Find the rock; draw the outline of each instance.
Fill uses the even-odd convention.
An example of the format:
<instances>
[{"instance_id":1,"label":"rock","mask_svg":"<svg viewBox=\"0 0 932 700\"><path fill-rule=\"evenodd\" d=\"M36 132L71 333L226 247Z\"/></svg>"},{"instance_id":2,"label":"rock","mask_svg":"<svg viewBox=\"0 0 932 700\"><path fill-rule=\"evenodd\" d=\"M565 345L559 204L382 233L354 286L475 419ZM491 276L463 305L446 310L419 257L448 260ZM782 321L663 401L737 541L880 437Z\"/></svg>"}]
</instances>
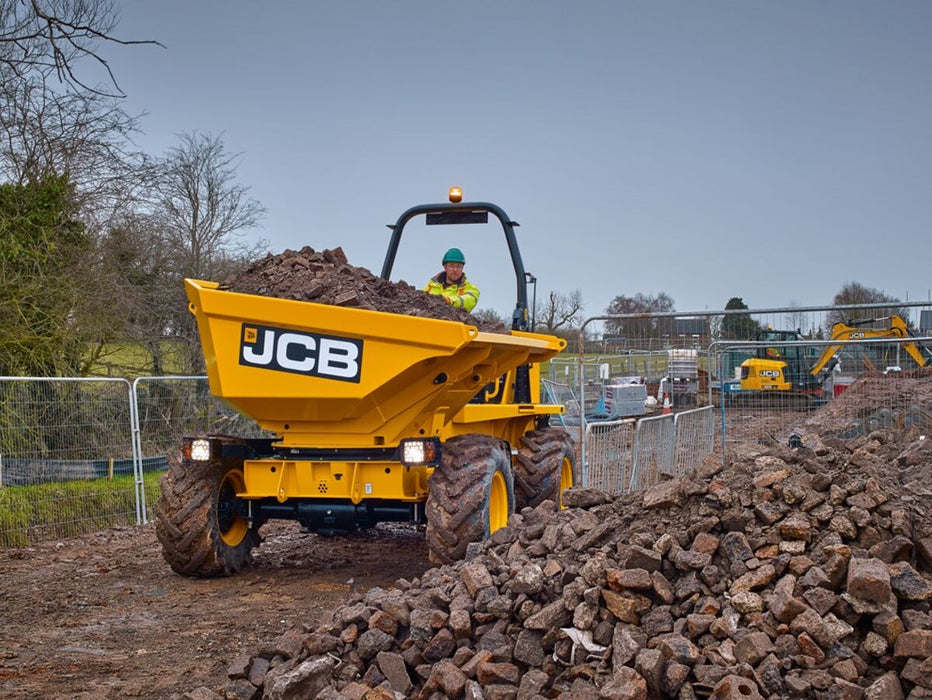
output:
<instances>
[{"instance_id":1,"label":"rock","mask_svg":"<svg viewBox=\"0 0 932 700\"><path fill-rule=\"evenodd\" d=\"M846 591L848 595L854 598L871 603L886 603L892 591L890 572L886 564L878 559L853 558L849 564Z\"/></svg>"},{"instance_id":2,"label":"rock","mask_svg":"<svg viewBox=\"0 0 932 700\"><path fill-rule=\"evenodd\" d=\"M728 675L723 678L714 688L710 698L713 700L764 700L757 685L754 681L737 675Z\"/></svg>"}]
</instances>

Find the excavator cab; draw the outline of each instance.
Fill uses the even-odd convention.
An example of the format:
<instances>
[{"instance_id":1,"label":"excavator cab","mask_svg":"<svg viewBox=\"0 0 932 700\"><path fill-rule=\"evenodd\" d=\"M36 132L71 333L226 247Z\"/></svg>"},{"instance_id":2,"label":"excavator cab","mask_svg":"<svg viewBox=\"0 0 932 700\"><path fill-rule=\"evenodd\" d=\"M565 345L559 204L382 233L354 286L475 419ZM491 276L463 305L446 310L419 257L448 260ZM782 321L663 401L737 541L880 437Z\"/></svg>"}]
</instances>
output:
<instances>
[{"instance_id":1,"label":"excavator cab","mask_svg":"<svg viewBox=\"0 0 932 700\"><path fill-rule=\"evenodd\" d=\"M787 396L790 392L799 395L811 395L818 399L822 393L821 383L809 371L818 356L818 350L812 346L792 344L805 339L798 330L775 330L767 327L756 334L755 341L760 343L753 357L741 364L741 387L743 391L771 393Z\"/></svg>"}]
</instances>

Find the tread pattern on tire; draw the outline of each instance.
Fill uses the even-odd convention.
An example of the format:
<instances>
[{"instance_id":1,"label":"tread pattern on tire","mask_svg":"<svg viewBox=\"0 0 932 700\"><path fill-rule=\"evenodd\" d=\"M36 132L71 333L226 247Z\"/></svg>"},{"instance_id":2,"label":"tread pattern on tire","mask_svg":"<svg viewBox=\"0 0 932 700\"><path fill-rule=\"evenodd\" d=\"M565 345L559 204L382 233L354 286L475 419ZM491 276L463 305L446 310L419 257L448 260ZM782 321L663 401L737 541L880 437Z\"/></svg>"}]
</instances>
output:
<instances>
[{"instance_id":1,"label":"tread pattern on tire","mask_svg":"<svg viewBox=\"0 0 932 700\"><path fill-rule=\"evenodd\" d=\"M563 428L551 427L543 429L535 429L524 434L521 439L522 445L517 454L514 464L514 477L516 508L517 513L524 507L535 507L548 499L560 504L561 475L564 459L569 459L573 472L573 485L578 484L578 477L576 469L574 444L571 436Z\"/></svg>"},{"instance_id":2,"label":"tread pattern on tire","mask_svg":"<svg viewBox=\"0 0 932 700\"><path fill-rule=\"evenodd\" d=\"M502 441L490 436L475 434L454 437L444 443L441 465L436 468L429 480L429 492L426 507L427 528L426 539L431 563L438 564L452 563L464 557L468 543L489 538L489 507L491 483L494 472L501 472L505 479L508 495L509 515L514 512L513 480L510 455Z\"/></svg>"},{"instance_id":3,"label":"tread pattern on tire","mask_svg":"<svg viewBox=\"0 0 932 700\"><path fill-rule=\"evenodd\" d=\"M175 572L187 576L206 578L231 575L237 573L252 562L252 550L262 540L257 532L259 524L255 523L238 545L232 547L223 541L218 521L217 498L222 479L229 469L238 466L233 461L201 463L171 458L168 471L160 479L161 492L157 505L156 535L162 546L163 557Z\"/></svg>"}]
</instances>

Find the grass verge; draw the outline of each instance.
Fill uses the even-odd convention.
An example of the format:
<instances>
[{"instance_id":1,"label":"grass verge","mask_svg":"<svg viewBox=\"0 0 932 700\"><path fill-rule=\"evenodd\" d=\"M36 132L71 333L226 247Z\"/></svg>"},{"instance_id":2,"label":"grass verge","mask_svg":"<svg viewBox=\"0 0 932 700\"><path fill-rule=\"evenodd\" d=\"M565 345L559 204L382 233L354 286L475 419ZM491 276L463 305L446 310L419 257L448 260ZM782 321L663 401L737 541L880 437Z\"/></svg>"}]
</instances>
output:
<instances>
[{"instance_id":1,"label":"grass verge","mask_svg":"<svg viewBox=\"0 0 932 700\"><path fill-rule=\"evenodd\" d=\"M45 541L82 535L116 526L131 526L137 524L136 492L133 476L118 476L111 479L82 480L48 483L31 486L8 486L0 488L0 547L21 547ZM148 519L154 519L155 505L160 492L159 485L160 472L147 472L143 481Z\"/></svg>"}]
</instances>

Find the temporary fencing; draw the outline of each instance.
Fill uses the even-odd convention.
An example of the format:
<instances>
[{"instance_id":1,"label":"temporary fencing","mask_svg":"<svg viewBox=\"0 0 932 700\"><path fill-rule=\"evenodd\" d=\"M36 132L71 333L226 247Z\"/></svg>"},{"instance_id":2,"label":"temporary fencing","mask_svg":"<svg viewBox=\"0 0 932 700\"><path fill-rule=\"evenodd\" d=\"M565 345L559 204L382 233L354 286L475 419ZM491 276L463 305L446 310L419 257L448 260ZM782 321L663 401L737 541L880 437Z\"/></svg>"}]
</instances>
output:
<instances>
[{"instance_id":1,"label":"temporary fencing","mask_svg":"<svg viewBox=\"0 0 932 700\"><path fill-rule=\"evenodd\" d=\"M137 486L142 480L142 462L134 452L131 388L127 379L97 379L35 378L1 377L0 383L0 545L19 545L41 540L75 535L114 525L137 523L140 516Z\"/></svg>"},{"instance_id":2,"label":"temporary fencing","mask_svg":"<svg viewBox=\"0 0 932 700\"><path fill-rule=\"evenodd\" d=\"M675 432L674 418L672 414L662 414L658 416L645 417L638 422L635 439L634 459L628 491L640 491L660 482L662 475L672 476Z\"/></svg>"},{"instance_id":3,"label":"temporary fencing","mask_svg":"<svg viewBox=\"0 0 932 700\"><path fill-rule=\"evenodd\" d=\"M584 486L599 489L614 495L647 489L665 478L683 476L699 459L714 452L714 414L710 405L673 414L664 414L610 421L588 422L585 427L585 443Z\"/></svg>"},{"instance_id":4,"label":"temporary fencing","mask_svg":"<svg viewBox=\"0 0 932 700\"><path fill-rule=\"evenodd\" d=\"M140 377L131 384L127 379L103 378L42 378L0 377L0 546L21 545L32 542L87 533L107 527L147 523L158 492L158 477L180 446L183 435L227 432L252 438L264 435L255 423L210 394L207 377Z\"/></svg>"},{"instance_id":5,"label":"temporary fencing","mask_svg":"<svg viewBox=\"0 0 932 700\"><path fill-rule=\"evenodd\" d=\"M846 439L867 435L880 428L906 429L913 425L925 433L932 431L932 396L928 390L932 353L925 369L905 360L904 345L932 348L932 336L917 336L901 339L889 340L863 339L843 342L813 341L786 343L745 343L738 346L728 343L713 344L710 362L721 364L736 353L758 358L767 347L779 349L782 355L787 348L804 346L819 355L828 348L834 351L835 369L825 378L817 392L808 394L802 392L775 388L764 391L743 390L737 377L710 386L709 401L715 405L717 428L723 454L742 443L779 444L798 446L802 435L816 433L821 437Z\"/></svg>"},{"instance_id":6,"label":"temporary fencing","mask_svg":"<svg viewBox=\"0 0 932 700\"><path fill-rule=\"evenodd\" d=\"M588 462L584 466L582 472L583 486L598 489L614 494L623 493L628 490L632 469L636 422L633 418L613 421L591 422L586 425L584 437L587 447Z\"/></svg>"},{"instance_id":7,"label":"temporary fencing","mask_svg":"<svg viewBox=\"0 0 932 700\"><path fill-rule=\"evenodd\" d=\"M922 436L932 432L932 396L927 388L932 371L932 303L924 301L835 306L620 315L587 318L582 325L575 368L551 362L550 379L562 376L576 379L571 404L580 414L563 418L580 435L580 460L586 485L616 493L647 488L662 479L681 476L698 467L706 456L716 453L724 466L730 453L741 444L802 446L806 435L845 438L867 435L878 428L917 429ZM632 368L644 368L635 379L647 384L649 406L643 417L637 417L630 452L614 454L601 443L607 439L602 428L626 416L600 414L600 399L612 385L629 380ZM663 364L663 356L687 349L697 358L697 392L691 402L683 402L676 391L670 392L671 412L664 417L662 398L674 372ZM662 333L663 345L639 349L622 335L584 351L586 327L597 320L616 329ZM758 392L741 383L742 363L751 358L764 358L768 346L781 352L773 357L798 359L781 367L760 365L765 380ZM782 342L721 339L763 337L774 328L792 328L793 341ZM697 347L697 336L676 332L691 319L702 319L708 335L699 336L705 350ZM765 378L789 375L795 386L790 389ZM796 389L812 387L814 376L820 387L808 398ZM908 332L896 338L897 317L905 322ZM609 354L613 346L619 348L617 356ZM687 410L694 401L699 410Z\"/></svg>"},{"instance_id":8,"label":"temporary fencing","mask_svg":"<svg viewBox=\"0 0 932 700\"><path fill-rule=\"evenodd\" d=\"M706 456L714 453L715 445L715 414L712 406L707 406L674 414L674 444L671 476L680 477L696 466L698 462Z\"/></svg>"}]
</instances>

